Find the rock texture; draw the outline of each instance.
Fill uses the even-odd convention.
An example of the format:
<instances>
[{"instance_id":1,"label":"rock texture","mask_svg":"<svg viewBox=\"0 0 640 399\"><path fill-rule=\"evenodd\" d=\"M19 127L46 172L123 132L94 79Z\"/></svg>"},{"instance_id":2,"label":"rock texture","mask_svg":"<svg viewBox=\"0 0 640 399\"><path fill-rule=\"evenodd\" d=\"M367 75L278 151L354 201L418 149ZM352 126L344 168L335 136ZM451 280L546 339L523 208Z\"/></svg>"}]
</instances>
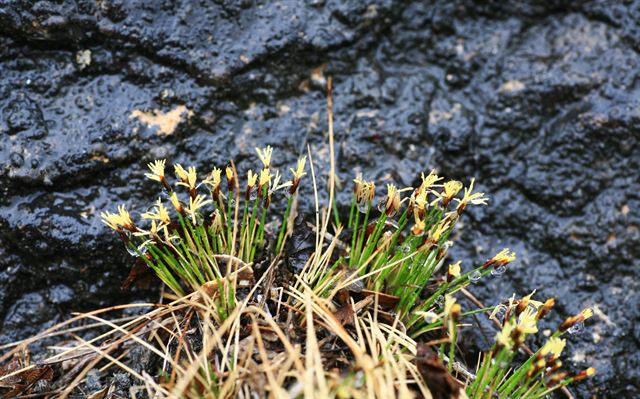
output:
<instances>
[{"instance_id":1,"label":"rock texture","mask_svg":"<svg viewBox=\"0 0 640 399\"><path fill-rule=\"evenodd\" d=\"M536 288L542 297L555 296L559 301L555 322L589 304L597 310L584 333L570 337L571 367L577 370L593 364L599 375L576 389L577 397L640 397L640 228L640 2L560 1L503 2L366 0L264 1L50 1L0 0L0 321L0 344L30 334L56 321L71 309L83 309L127 300L145 293L120 294L118 288L132 262L117 240L102 227L96 214L121 202L141 211L156 191L143 177L145 163L160 157L208 169L233 157L245 168L255 145L273 144L277 151L276 165L291 164L309 142L316 150L320 168L327 163L324 83L327 75L334 76L338 161L342 181L348 182L357 170L381 182L391 179L406 185L416 181L420 171L436 167L445 175L463 179L476 176L480 189L490 194L492 205L471 212L453 254L469 267L506 245L518 251L521 260L506 274L482 283L480 298L488 302ZM347 189L338 197L344 207L349 199Z\"/></svg>"}]
</instances>

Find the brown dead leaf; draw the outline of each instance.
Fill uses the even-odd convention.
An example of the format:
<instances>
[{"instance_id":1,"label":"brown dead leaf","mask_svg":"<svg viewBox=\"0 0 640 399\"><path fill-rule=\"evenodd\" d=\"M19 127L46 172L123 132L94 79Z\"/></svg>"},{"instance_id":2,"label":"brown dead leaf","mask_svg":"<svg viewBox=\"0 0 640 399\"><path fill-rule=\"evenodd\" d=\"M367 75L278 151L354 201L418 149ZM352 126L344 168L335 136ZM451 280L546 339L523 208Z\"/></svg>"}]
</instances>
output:
<instances>
[{"instance_id":1,"label":"brown dead leaf","mask_svg":"<svg viewBox=\"0 0 640 399\"><path fill-rule=\"evenodd\" d=\"M5 398L13 398L22 395L29 394L36 385L43 383L47 385L53 380L54 375L52 367L48 366L26 368L18 358L14 357L6 364L0 367L0 377L5 377L0 382L0 397ZM23 367L26 370L20 371Z\"/></svg>"},{"instance_id":2,"label":"brown dead leaf","mask_svg":"<svg viewBox=\"0 0 640 399\"><path fill-rule=\"evenodd\" d=\"M364 289L360 291L360 294L366 296L370 296L374 298L377 296L377 300L380 307L384 309L389 310L394 309L398 303L400 299L398 296L391 295L380 292L372 291Z\"/></svg>"},{"instance_id":3,"label":"brown dead leaf","mask_svg":"<svg viewBox=\"0 0 640 399\"><path fill-rule=\"evenodd\" d=\"M435 352L430 348L423 344L418 344L418 354L414 360L419 371L427 385L434 399L455 399L462 398L461 393L465 392L461 388L461 384L450 375L447 369L440 360Z\"/></svg>"},{"instance_id":4,"label":"brown dead leaf","mask_svg":"<svg viewBox=\"0 0 640 399\"><path fill-rule=\"evenodd\" d=\"M115 385L111 385L107 387L106 387L87 396L87 399L108 399L112 397Z\"/></svg>"}]
</instances>

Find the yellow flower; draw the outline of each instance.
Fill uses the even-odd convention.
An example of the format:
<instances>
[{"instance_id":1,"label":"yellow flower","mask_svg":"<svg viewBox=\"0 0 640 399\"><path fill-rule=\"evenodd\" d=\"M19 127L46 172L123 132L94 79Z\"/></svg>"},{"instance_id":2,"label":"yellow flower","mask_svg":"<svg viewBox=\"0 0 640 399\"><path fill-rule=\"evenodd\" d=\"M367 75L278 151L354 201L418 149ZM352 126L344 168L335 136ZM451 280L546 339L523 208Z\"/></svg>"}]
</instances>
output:
<instances>
[{"instance_id":1,"label":"yellow flower","mask_svg":"<svg viewBox=\"0 0 640 399\"><path fill-rule=\"evenodd\" d=\"M536 290L533 290L529 295L525 296L518 302L517 309L517 314L519 314L530 304L534 306L536 310L541 307L544 303L534 300L531 299L534 294L535 294Z\"/></svg>"},{"instance_id":2,"label":"yellow flower","mask_svg":"<svg viewBox=\"0 0 640 399\"><path fill-rule=\"evenodd\" d=\"M555 305L555 299L553 298L549 298L543 303L541 307L539 307L538 312L536 316L538 320L539 320L546 316L552 309Z\"/></svg>"},{"instance_id":3,"label":"yellow flower","mask_svg":"<svg viewBox=\"0 0 640 399\"><path fill-rule=\"evenodd\" d=\"M221 176L222 170L216 167L214 167L211 173L207 179L203 181L203 183L210 186L211 187L211 191L213 191L217 190L221 182Z\"/></svg>"},{"instance_id":4,"label":"yellow flower","mask_svg":"<svg viewBox=\"0 0 640 399\"><path fill-rule=\"evenodd\" d=\"M413 226L411 231L413 235L419 236L423 234L425 229L426 225L425 221L420 219L416 218L414 226Z\"/></svg>"},{"instance_id":5,"label":"yellow flower","mask_svg":"<svg viewBox=\"0 0 640 399\"><path fill-rule=\"evenodd\" d=\"M589 318L593 316L593 310L590 308L586 308L576 315L568 317L558 328L558 331L563 332L576 325L583 322Z\"/></svg>"},{"instance_id":6,"label":"yellow flower","mask_svg":"<svg viewBox=\"0 0 640 399\"><path fill-rule=\"evenodd\" d=\"M148 236L152 238L159 238L158 233L165 225L162 223L157 224L155 220L152 220L151 226L149 230L147 231L138 229L140 230L137 232L133 234L136 236Z\"/></svg>"},{"instance_id":7,"label":"yellow flower","mask_svg":"<svg viewBox=\"0 0 640 399\"><path fill-rule=\"evenodd\" d=\"M167 209L162 203L160 198L158 198L155 204L156 212L147 212L142 214L142 218L146 219L157 220L165 224L170 224L170 217Z\"/></svg>"},{"instance_id":8,"label":"yellow flower","mask_svg":"<svg viewBox=\"0 0 640 399\"><path fill-rule=\"evenodd\" d=\"M447 231L450 226L450 222L446 220L442 220L436 227L429 232L429 237L433 242L437 243L445 232Z\"/></svg>"},{"instance_id":9,"label":"yellow flower","mask_svg":"<svg viewBox=\"0 0 640 399\"><path fill-rule=\"evenodd\" d=\"M356 199L359 204L363 202L368 204L374 199L375 195L375 185L373 181L369 182L362 182L361 185L360 191L357 195Z\"/></svg>"},{"instance_id":10,"label":"yellow flower","mask_svg":"<svg viewBox=\"0 0 640 399\"><path fill-rule=\"evenodd\" d=\"M401 200L400 198L400 194L396 187L396 186L389 184L387 186L387 197L385 205L385 211L388 217L398 212L400 205Z\"/></svg>"},{"instance_id":11,"label":"yellow flower","mask_svg":"<svg viewBox=\"0 0 640 399\"><path fill-rule=\"evenodd\" d=\"M166 160L155 160L155 161L147 165L151 172L152 173L145 173L145 177L160 182L164 179L165 171L165 166Z\"/></svg>"},{"instance_id":12,"label":"yellow flower","mask_svg":"<svg viewBox=\"0 0 640 399\"><path fill-rule=\"evenodd\" d=\"M269 171L269 169L265 168L260 172L259 183L259 187L263 187L271 182L271 174Z\"/></svg>"},{"instance_id":13,"label":"yellow flower","mask_svg":"<svg viewBox=\"0 0 640 399\"><path fill-rule=\"evenodd\" d=\"M306 156L302 156L302 157L298 159L296 169L290 169L295 179L293 180L298 179L298 180L305 175L306 175L305 169L306 161Z\"/></svg>"},{"instance_id":14,"label":"yellow flower","mask_svg":"<svg viewBox=\"0 0 640 399\"><path fill-rule=\"evenodd\" d=\"M184 212L183 211L183 208L175 192L171 192L173 193L170 196L170 201L176 210L180 213Z\"/></svg>"},{"instance_id":15,"label":"yellow flower","mask_svg":"<svg viewBox=\"0 0 640 399\"><path fill-rule=\"evenodd\" d=\"M457 206L458 213L461 213L469 203L476 205L486 205L488 200L482 192L473 193L473 188L475 180L473 177L469 187L464 189L464 194L462 199L453 199L458 202L458 208Z\"/></svg>"},{"instance_id":16,"label":"yellow flower","mask_svg":"<svg viewBox=\"0 0 640 399\"><path fill-rule=\"evenodd\" d=\"M583 380L587 378L588 377L592 376L596 373L596 369L592 367L589 367L588 369L581 371L576 375L571 378L575 382Z\"/></svg>"},{"instance_id":17,"label":"yellow flower","mask_svg":"<svg viewBox=\"0 0 640 399\"><path fill-rule=\"evenodd\" d=\"M129 213L123 204L118 207L118 215L110 212L102 212L101 215L102 221L108 226L113 229L117 231L121 231L119 227L123 227L127 229L132 231L136 230L135 226L131 218Z\"/></svg>"},{"instance_id":18,"label":"yellow flower","mask_svg":"<svg viewBox=\"0 0 640 399\"><path fill-rule=\"evenodd\" d=\"M124 205L119 205L118 210L119 214L122 221L122 225L127 228L128 228L134 225L129 213L126 209Z\"/></svg>"},{"instance_id":19,"label":"yellow flower","mask_svg":"<svg viewBox=\"0 0 640 399\"><path fill-rule=\"evenodd\" d=\"M271 158L273 150L272 146L267 145L264 149L260 149L256 147L255 149L260 159L264 166L267 170L270 166Z\"/></svg>"},{"instance_id":20,"label":"yellow flower","mask_svg":"<svg viewBox=\"0 0 640 399\"><path fill-rule=\"evenodd\" d=\"M188 177L188 175L186 171L181 165L182 164L175 164L174 166L174 170L177 177L182 181L187 181Z\"/></svg>"},{"instance_id":21,"label":"yellow flower","mask_svg":"<svg viewBox=\"0 0 640 399\"><path fill-rule=\"evenodd\" d=\"M254 187L257 181L258 177L258 175L253 173L251 169L250 171L249 169L247 177L248 181L248 187L250 188Z\"/></svg>"},{"instance_id":22,"label":"yellow flower","mask_svg":"<svg viewBox=\"0 0 640 399\"><path fill-rule=\"evenodd\" d=\"M551 337L545 344L542 348L540 353L544 356L550 353L552 354L553 358L559 357L566 345L566 340L555 337Z\"/></svg>"},{"instance_id":23,"label":"yellow flower","mask_svg":"<svg viewBox=\"0 0 640 399\"><path fill-rule=\"evenodd\" d=\"M193 224L196 224L196 214L199 209L208 204L213 202L211 199L206 199L205 195L197 195L195 199L192 197L189 198L189 206L186 212L191 216Z\"/></svg>"},{"instance_id":24,"label":"yellow flower","mask_svg":"<svg viewBox=\"0 0 640 399\"><path fill-rule=\"evenodd\" d=\"M495 264L502 266L506 265L516 259L516 255L515 252L509 252L509 248L505 248L497 254L492 258L485 262L486 263L482 266L486 268Z\"/></svg>"},{"instance_id":25,"label":"yellow flower","mask_svg":"<svg viewBox=\"0 0 640 399\"><path fill-rule=\"evenodd\" d=\"M525 334L529 334L536 333L538 330L537 326L536 313L533 309L527 308L519 315L518 320L518 327L517 325L518 330Z\"/></svg>"},{"instance_id":26,"label":"yellow flower","mask_svg":"<svg viewBox=\"0 0 640 399\"><path fill-rule=\"evenodd\" d=\"M234 174L233 169L231 166L227 166L225 171L226 175L228 181L233 181L234 177Z\"/></svg>"},{"instance_id":27,"label":"yellow flower","mask_svg":"<svg viewBox=\"0 0 640 399\"><path fill-rule=\"evenodd\" d=\"M461 190L463 186L461 182L456 180L452 180L445 183L443 189L443 194L444 198L448 201L452 198Z\"/></svg>"},{"instance_id":28,"label":"yellow flower","mask_svg":"<svg viewBox=\"0 0 640 399\"><path fill-rule=\"evenodd\" d=\"M427 197L428 193L427 190L420 187L418 190L417 195L415 195L414 203L415 203L420 214L423 216L425 212L428 205L428 202Z\"/></svg>"},{"instance_id":29,"label":"yellow flower","mask_svg":"<svg viewBox=\"0 0 640 399\"><path fill-rule=\"evenodd\" d=\"M503 328L496 336L496 341L499 346L506 347L507 349L511 349L513 345L513 341L511 337L514 329L515 329L515 323L511 320L505 324Z\"/></svg>"},{"instance_id":30,"label":"yellow flower","mask_svg":"<svg viewBox=\"0 0 640 399\"><path fill-rule=\"evenodd\" d=\"M448 275L454 278L456 278L460 276L461 268L461 261L458 261L458 262L450 264L448 268Z\"/></svg>"},{"instance_id":31,"label":"yellow flower","mask_svg":"<svg viewBox=\"0 0 640 399\"><path fill-rule=\"evenodd\" d=\"M446 296L445 294L444 312L445 316L449 315L451 312L453 307L456 302L456 298L452 296L447 294Z\"/></svg>"},{"instance_id":32,"label":"yellow flower","mask_svg":"<svg viewBox=\"0 0 640 399\"><path fill-rule=\"evenodd\" d=\"M121 223L121 219L119 215L117 214L112 213L108 211L105 211L100 214L102 222L108 226L109 227L116 231L121 231L120 227Z\"/></svg>"},{"instance_id":33,"label":"yellow flower","mask_svg":"<svg viewBox=\"0 0 640 399\"><path fill-rule=\"evenodd\" d=\"M583 320L585 320L593 316L593 312L592 308L585 308L581 313Z\"/></svg>"},{"instance_id":34,"label":"yellow flower","mask_svg":"<svg viewBox=\"0 0 640 399\"><path fill-rule=\"evenodd\" d=\"M192 190L196 189L197 177L196 168L192 166L188 168L188 170L185 175L186 179L181 177L182 181L176 184L184 186ZM183 168L180 173L185 173Z\"/></svg>"},{"instance_id":35,"label":"yellow flower","mask_svg":"<svg viewBox=\"0 0 640 399\"><path fill-rule=\"evenodd\" d=\"M280 185L280 181L282 177L278 170L276 170L273 182L273 184L269 192L270 195L279 190L282 189L293 186L291 181L287 181L281 184Z\"/></svg>"},{"instance_id":36,"label":"yellow flower","mask_svg":"<svg viewBox=\"0 0 640 399\"><path fill-rule=\"evenodd\" d=\"M423 191L427 191L429 188L439 181L443 179L443 178L437 175L435 170L433 170L428 174L430 175L425 176L424 173L421 174L422 180L421 186L420 186L419 190Z\"/></svg>"}]
</instances>

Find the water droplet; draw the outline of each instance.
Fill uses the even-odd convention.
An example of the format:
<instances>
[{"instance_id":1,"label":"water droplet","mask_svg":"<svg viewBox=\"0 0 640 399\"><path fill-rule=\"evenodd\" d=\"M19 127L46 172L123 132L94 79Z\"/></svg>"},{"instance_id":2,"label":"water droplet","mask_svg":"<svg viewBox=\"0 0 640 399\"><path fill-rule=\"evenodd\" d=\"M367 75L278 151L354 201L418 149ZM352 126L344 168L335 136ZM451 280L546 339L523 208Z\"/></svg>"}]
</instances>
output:
<instances>
[{"instance_id":1,"label":"water droplet","mask_svg":"<svg viewBox=\"0 0 640 399\"><path fill-rule=\"evenodd\" d=\"M438 320L438 316L435 312L431 311L429 311L424 314L424 318L425 322L429 324L433 323Z\"/></svg>"},{"instance_id":2,"label":"water droplet","mask_svg":"<svg viewBox=\"0 0 640 399\"><path fill-rule=\"evenodd\" d=\"M584 324L582 323L578 323L568 329L568 332L571 334L576 335L582 333L584 330Z\"/></svg>"},{"instance_id":3,"label":"water droplet","mask_svg":"<svg viewBox=\"0 0 640 399\"><path fill-rule=\"evenodd\" d=\"M134 257L138 257L139 255L135 250L127 246L126 249L129 254Z\"/></svg>"},{"instance_id":4,"label":"water droplet","mask_svg":"<svg viewBox=\"0 0 640 399\"><path fill-rule=\"evenodd\" d=\"M445 299L443 295L440 295L436 298L435 303L440 307L442 307L444 305Z\"/></svg>"},{"instance_id":5,"label":"water droplet","mask_svg":"<svg viewBox=\"0 0 640 399\"><path fill-rule=\"evenodd\" d=\"M386 203L382 201L378 203L377 208L380 212L385 212L386 210Z\"/></svg>"},{"instance_id":6,"label":"water droplet","mask_svg":"<svg viewBox=\"0 0 640 399\"><path fill-rule=\"evenodd\" d=\"M491 275L496 276L497 276L501 275L505 273L507 269L506 265L500 265L502 264L498 265L491 270Z\"/></svg>"},{"instance_id":7,"label":"water droplet","mask_svg":"<svg viewBox=\"0 0 640 399\"><path fill-rule=\"evenodd\" d=\"M400 249L401 251L406 254L410 253L412 249L410 244L405 244L400 247Z\"/></svg>"},{"instance_id":8,"label":"water droplet","mask_svg":"<svg viewBox=\"0 0 640 399\"><path fill-rule=\"evenodd\" d=\"M182 241L180 237L179 237L176 236L171 238L171 242L174 246L178 246L180 245Z\"/></svg>"},{"instance_id":9,"label":"water droplet","mask_svg":"<svg viewBox=\"0 0 640 399\"><path fill-rule=\"evenodd\" d=\"M481 273L477 270L468 275L468 279L473 283L475 283L481 279Z\"/></svg>"}]
</instances>

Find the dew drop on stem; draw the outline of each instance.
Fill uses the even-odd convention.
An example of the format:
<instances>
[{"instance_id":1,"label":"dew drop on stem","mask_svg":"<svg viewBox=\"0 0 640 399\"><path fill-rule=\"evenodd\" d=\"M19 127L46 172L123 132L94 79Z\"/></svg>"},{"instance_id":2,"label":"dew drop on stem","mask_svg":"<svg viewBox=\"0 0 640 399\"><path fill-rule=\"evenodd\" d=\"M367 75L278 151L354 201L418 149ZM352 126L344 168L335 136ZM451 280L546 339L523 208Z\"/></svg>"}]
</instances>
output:
<instances>
[{"instance_id":1,"label":"dew drop on stem","mask_svg":"<svg viewBox=\"0 0 640 399\"><path fill-rule=\"evenodd\" d=\"M506 265L499 265L497 266L491 270L491 275L495 276L499 276L505 273L507 269Z\"/></svg>"},{"instance_id":2,"label":"dew drop on stem","mask_svg":"<svg viewBox=\"0 0 640 399\"><path fill-rule=\"evenodd\" d=\"M469 273L468 279L473 283L475 283L481 279L481 277L482 277L480 272L476 270L470 274Z\"/></svg>"},{"instance_id":3,"label":"dew drop on stem","mask_svg":"<svg viewBox=\"0 0 640 399\"><path fill-rule=\"evenodd\" d=\"M584 323L577 323L568 329L568 331L570 334L577 335L583 332L584 330Z\"/></svg>"},{"instance_id":4,"label":"dew drop on stem","mask_svg":"<svg viewBox=\"0 0 640 399\"><path fill-rule=\"evenodd\" d=\"M434 312L433 311L429 311L424 314L424 319L426 323L431 324L438 320L438 315Z\"/></svg>"}]
</instances>

